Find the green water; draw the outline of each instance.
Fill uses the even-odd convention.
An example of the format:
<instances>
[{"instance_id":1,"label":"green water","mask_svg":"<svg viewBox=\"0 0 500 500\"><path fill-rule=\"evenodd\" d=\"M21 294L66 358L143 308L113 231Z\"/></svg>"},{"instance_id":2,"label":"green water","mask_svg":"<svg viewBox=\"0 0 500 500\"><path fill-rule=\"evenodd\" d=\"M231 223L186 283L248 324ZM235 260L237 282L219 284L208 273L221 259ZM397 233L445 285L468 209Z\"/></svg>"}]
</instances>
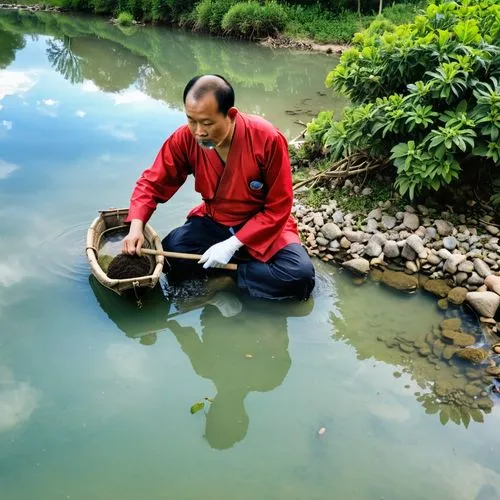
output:
<instances>
[{"instance_id":1,"label":"green water","mask_svg":"<svg viewBox=\"0 0 500 500\"><path fill-rule=\"evenodd\" d=\"M255 46L148 27L125 32L100 20L68 16L23 16L2 12L0 22L0 500L216 499L500 499L499 413L496 407L457 407L435 394L437 385L446 383L454 390L463 390L465 367L454 361L431 363L411 347L437 328L444 316L461 316L464 328L482 339L475 319L457 310L439 311L433 298L425 294L400 295L369 281L357 287L346 273L317 262L318 286L308 303L278 304L256 301L235 292L225 298L241 302L241 313L227 318L212 303L199 301L188 308L164 300L159 288L145 298L143 310L107 291L90 279L84 252L85 233L98 208L126 206L134 181L155 155L164 138L184 120L180 100L183 86L192 75L207 71L225 74L235 84L239 108L267 115L291 137L302 129L294 120L308 120L308 114L324 106L341 108L343 101L323 94L322 81L336 60L327 56L268 50ZM161 235L182 222L186 211L197 201L190 182L151 221ZM191 415L190 406L206 398L205 410ZM487 382L474 384L488 393Z\"/></svg>"}]
</instances>

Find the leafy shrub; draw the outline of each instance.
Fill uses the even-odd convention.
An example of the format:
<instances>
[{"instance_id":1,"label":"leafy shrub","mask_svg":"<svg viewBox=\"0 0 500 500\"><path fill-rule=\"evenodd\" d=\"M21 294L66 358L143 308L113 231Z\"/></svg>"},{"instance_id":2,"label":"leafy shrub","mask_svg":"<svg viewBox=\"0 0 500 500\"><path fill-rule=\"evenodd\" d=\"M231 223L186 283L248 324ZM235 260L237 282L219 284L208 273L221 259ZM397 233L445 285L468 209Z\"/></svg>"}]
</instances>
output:
<instances>
[{"instance_id":1,"label":"leafy shrub","mask_svg":"<svg viewBox=\"0 0 500 500\"><path fill-rule=\"evenodd\" d=\"M354 35L353 47L344 52L339 65L327 75L326 85L347 95L355 105L346 109L343 119L335 123L323 137L323 144L334 158L364 149L376 157L390 157L397 171L396 185L402 194L408 193L410 197L425 189L431 188L435 190L457 178L466 165L498 166L500 162L500 46L500 7L495 0L464 0L460 2L446 1L429 4L424 14L416 16L412 23L398 26L381 34L373 28Z\"/></svg>"},{"instance_id":2,"label":"leafy shrub","mask_svg":"<svg viewBox=\"0 0 500 500\"><path fill-rule=\"evenodd\" d=\"M248 2L241 2L233 5L225 15L222 21L222 27L226 33L233 35L252 39L253 38L266 36L275 34L283 30L287 21L287 15L284 7L273 1L266 2L263 6L256 1L252 0Z\"/></svg>"},{"instance_id":3,"label":"leafy shrub","mask_svg":"<svg viewBox=\"0 0 500 500\"><path fill-rule=\"evenodd\" d=\"M117 18L117 23L122 26L131 26L133 23L134 19L132 14L128 12L120 12Z\"/></svg>"},{"instance_id":4,"label":"leafy shrub","mask_svg":"<svg viewBox=\"0 0 500 500\"><path fill-rule=\"evenodd\" d=\"M203 0L195 6L195 28L210 32L210 33L219 34L223 32L222 22L225 15L238 0Z\"/></svg>"}]
</instances>

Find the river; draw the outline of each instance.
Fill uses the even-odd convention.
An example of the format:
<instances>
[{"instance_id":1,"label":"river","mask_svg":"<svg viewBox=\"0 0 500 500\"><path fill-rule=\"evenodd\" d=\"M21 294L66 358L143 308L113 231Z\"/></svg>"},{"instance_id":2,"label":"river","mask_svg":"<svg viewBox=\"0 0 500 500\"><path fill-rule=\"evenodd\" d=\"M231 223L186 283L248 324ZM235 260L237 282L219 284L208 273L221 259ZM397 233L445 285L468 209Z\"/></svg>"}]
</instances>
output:
<instances>
[{"instance_id":1,"label":"river","mask_svg":"<svg viewBox=\"0 0 500 500\"><path fill-rule=\"evenodd\" d=\"M436 333L443 317L460 317L463 328L482 339L477 320L460 309L439 310L433 297L422 292L404 296L369 280L362 284L340 269L316 261L318 281L313 297L306 303L274 304L235 294L229 299L241 302L241 313L227 318L210 300L188 310L166 301L158 288L147 296L142 309L102 288L90 276L84 252L85 232L100 208L127 206L134 180L152 161L165 138L186 119L182 110L182 88L193 75L208 72L223 74L234 84L239 109L268 117L292 139L315 112L328 107L340 112L346 101L325 90L323 80L336 61L334 56L268 49L249 43L216 39L158 27L119 28L96 17L0 12L0 19L0 500L12 500L253 499L412 499L488 500L500 498L500 413L480 368L469 368L453 359L431 362L414 347ZM171 201L158 209L150 223L162 235L183 222L186 211L198 201L189 181ZM478 390L477 395L462 406L443 398L438 386L450 393ZM203 401L205 409L191 415L190 407Z\"/></svg>"}]
</instances>

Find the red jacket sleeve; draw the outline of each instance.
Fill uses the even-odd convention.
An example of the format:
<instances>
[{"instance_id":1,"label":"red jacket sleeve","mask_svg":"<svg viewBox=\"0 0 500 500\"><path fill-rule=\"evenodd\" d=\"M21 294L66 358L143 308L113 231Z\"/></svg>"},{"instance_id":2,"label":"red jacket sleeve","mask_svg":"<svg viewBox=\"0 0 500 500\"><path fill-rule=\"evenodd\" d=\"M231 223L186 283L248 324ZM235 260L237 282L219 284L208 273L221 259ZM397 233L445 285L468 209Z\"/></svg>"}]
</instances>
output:
<instances>
[{"instance_id":1,"label":"red jacket sleeve","mask_svg":"<svg viewBox=\"0 0 500 500\"><path fill-rule=\"evenodd\" d=\"M292 176L287 141L279 131L268 143L265 148L265 164L263 169L264 181L268 190L263 209L249 220L245 224L235 235L243 244L259 254L264 254L282 232L290 216L293 202Z\"/></svg>"},{"instance_id":2,"label":"red jacket sleeve","mask_svg":"<svg viewBox=\"0 0 500 500\"><path fill-rule=\"evenodd\" d=\"M137 182L132 194L126 223L138 218L146 223L154 212L158 203L163 203L169 200L183 184L191 171L187 158L187 147L184 132L182 128L174 132L163 145L151 167L143 172Z\"/></svg>"}]
</instances>

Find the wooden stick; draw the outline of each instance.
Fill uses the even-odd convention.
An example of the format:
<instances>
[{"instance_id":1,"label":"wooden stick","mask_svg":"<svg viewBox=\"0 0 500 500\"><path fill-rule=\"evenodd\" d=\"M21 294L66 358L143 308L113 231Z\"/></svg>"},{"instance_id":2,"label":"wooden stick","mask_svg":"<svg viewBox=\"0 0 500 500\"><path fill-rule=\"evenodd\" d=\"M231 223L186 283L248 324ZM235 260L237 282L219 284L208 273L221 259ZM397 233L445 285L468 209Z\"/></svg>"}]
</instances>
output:
<instances>
[{"instance_id":1,"label":"wooden stick","mask_svg":"<svg viewBox=\"0 0 500 500\"><path fill-rule=\"evenodd\" d=\"M160 255L164 256L168 258L174 258L199 261L199 259L203 256L198 254L185 253L173 252L161 251L152 249L142 248L141 251L142 254L155 255ZM233 270L233 271L237 270L237 264L226 264L219 269Z\"/></svg>"}]
</instances>

